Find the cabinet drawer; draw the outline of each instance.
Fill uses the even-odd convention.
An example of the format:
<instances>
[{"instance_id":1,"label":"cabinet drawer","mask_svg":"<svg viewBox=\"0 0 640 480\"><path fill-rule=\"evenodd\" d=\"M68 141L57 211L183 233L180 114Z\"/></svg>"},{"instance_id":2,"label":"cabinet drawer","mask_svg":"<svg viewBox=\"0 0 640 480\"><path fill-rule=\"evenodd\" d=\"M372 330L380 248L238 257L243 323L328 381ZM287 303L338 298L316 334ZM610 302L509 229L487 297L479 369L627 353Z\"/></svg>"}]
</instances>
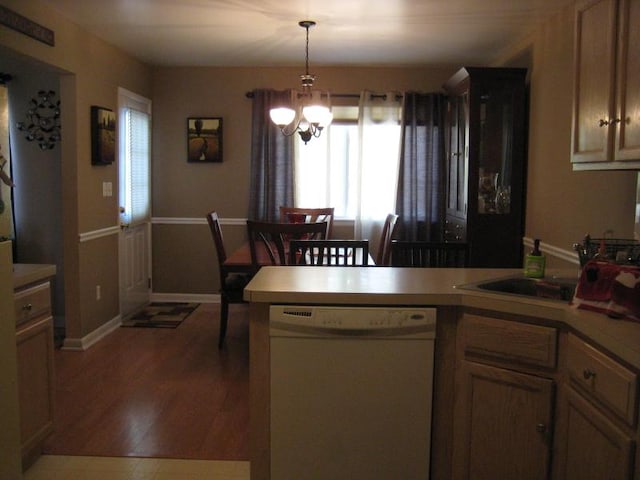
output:
<instances>
[{"instance_id":1,"label":"cabinet drawer","mask_svg":"<svg viewBox=\"0 0 640 480\"><path fill-rule=\"evenodd\" d=\"M467 314L464 314L464 349L465 355L478 355L504 361L510 364L514 362L519 364L549 368L555 368L557 359L557 330L554 328Z\"/></svg>"},{"instance_id":2,"label":"cabinet drawer","mask_svg":"<svg viewBox=\"0 0 640 480\"><path fill-rule=\"evenodd\" d=\"M445 222L445 231L444 233L445 241L450 242L461 242L466 240L466 224L461 220L457 219L447 218Z\"/></svg>"},{"instance_id":3,"label":"cabinet drawer","mask_svg":"<svg viewBox=\"0 0 640 480\"><path fill-rule=\"evenodd\" d=\"M616 415L632 426L635 424L636 416L637 382L637 375L614 360L572 334L568 336L567 363L569 376L572 383L578 386Z\"/></svg>"},{"instance_id":4,"label":"cabinet drawer","mask_svg":"<svg viewBox=\"0 0 640 480\"><path fill-rule=\"evenodd\" d=\"M15 293L14 297L14 301L16 320L17 325L27 322L42 315L50 314L51 308L51 301L50 286L49 282L45 282Z\"/></svg>"}]
</instances>

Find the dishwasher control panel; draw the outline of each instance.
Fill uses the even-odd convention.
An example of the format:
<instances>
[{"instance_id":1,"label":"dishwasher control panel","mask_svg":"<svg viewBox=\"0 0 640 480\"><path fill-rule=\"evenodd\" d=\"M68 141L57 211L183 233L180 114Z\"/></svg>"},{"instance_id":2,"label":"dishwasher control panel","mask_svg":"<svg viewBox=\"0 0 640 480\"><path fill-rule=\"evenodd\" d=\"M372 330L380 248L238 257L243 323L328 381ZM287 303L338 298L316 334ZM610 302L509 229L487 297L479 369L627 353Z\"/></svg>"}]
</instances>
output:
<instances>
[{"instance_id":1,"label":"dishwasher control panel","mask_svg":"<svg viewBox=\"0 0 640 480\"><path fill-rule=\"evenodd\" d=\"M270 323L272 327L281 328L328 330L345 331L376 331L381 332L385 330L400 331L404 329L413 331L417 329L435 331L436 312L434 308L372 307L314 306L280 305L271 305L270 310Z\"/></svg>"}]
</instances>

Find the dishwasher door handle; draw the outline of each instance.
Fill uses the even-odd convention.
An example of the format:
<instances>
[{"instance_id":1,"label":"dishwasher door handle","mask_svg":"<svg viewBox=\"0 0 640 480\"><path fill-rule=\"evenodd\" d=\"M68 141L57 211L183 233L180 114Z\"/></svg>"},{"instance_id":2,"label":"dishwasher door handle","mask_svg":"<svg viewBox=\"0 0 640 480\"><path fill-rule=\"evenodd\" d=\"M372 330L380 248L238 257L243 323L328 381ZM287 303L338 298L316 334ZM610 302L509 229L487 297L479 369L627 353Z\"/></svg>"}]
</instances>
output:
<instances>
[{"instance_id":1,"label":"dishwasher door handle","mask_svg":"<svg viewBox=\"0 0 640 480\"><path fill-rule=\"evenodd\" d=\"M429 325L422 325L394 327L348 328L336 326L328 326L324 327L295 324L273 320L270 323L270 337L321 337L330 338L334 337L353 338L380 338L395 337L401 339L404 337L409 338L420 338L431 339L435 338L435 324Z\"/></svg>"}]
</instances>

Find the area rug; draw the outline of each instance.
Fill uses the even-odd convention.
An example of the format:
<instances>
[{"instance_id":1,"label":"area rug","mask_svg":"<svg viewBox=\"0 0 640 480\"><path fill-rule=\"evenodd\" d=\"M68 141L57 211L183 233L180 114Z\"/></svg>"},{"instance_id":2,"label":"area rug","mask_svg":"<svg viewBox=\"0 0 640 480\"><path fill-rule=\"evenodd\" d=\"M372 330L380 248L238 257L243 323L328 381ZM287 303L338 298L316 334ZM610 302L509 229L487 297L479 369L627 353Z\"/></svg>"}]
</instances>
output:
<instances>
[{"instance_id":1,"label":"area rug","mask_svg":"<svg viewBox=\"0 0 640 480\"><path fill-rule=\"evenodd\" d=\"M177 328L199 305L199 303L169 302L155 302L148 305L128 319L122 322L122 327L136 327L159 328Z\"/></svg>"}]
</instances>

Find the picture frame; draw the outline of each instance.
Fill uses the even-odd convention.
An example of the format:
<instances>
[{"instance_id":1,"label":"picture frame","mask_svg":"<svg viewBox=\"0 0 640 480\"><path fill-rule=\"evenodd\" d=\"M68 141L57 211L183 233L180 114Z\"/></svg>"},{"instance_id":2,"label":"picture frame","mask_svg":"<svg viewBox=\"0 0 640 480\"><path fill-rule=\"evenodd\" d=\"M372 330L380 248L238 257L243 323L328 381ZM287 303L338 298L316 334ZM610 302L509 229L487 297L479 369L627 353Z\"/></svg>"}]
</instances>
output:
<instances>
[{"instance_id":1,"label":"picture frame","mask_svg":"<svg viewBox=\"0 0 640 480\"><path fill-rule=\"evenodd\" d=\"M192 163L219 163L223 161L223 121L222 117L191 117L187 119L187 162Z\"/></svg>"},{"instance_id":2,"label":"picture frame","mask_svg":"<svg viewBox=\"0 0 640 480\"><path fill-rule=\"evenodd\" d=\"M92 165L109 165L115 161L116 143L116 114L111 110L103 107L95 106L91 106L91 113L92 156L91 159Z\"/></svg>"}]
</instances>

